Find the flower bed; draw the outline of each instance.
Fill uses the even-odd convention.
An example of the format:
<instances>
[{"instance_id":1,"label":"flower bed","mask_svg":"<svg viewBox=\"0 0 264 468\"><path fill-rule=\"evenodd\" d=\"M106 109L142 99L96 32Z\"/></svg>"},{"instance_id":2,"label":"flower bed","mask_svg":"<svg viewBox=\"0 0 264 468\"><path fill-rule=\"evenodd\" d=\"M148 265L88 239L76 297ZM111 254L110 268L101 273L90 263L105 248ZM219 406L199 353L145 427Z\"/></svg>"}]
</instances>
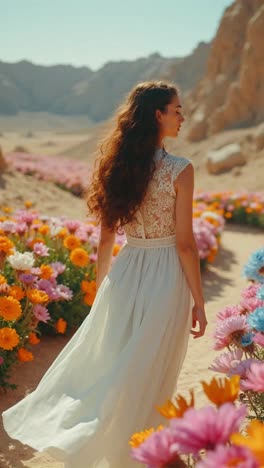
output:
<instances>
[{"instance_id":1,"label":"flower bed","mask_svg":"<svg viewBox=\"0 0 264 468\"><path fill-rule=\"evenodd\" d=\"M227 221L231 223L246 224L264 228L264 192L250 192L244 191L236 192L232 191L214 192L197 191L194 198L196 209L206 210L206 206L210 209L220 210Z\"/></svg>"},{"instance_id":2,"label":"flower bed","mask_svg":"<svg viewBox=\"0 0 264 468\"><path fill-rule=\"evenodd\" d=\"M129 442L131 449L131 457L137 461L146 464L146 468L182 468L186 467L207 468L234 466L242 468L263 468L264 464L264 339L264 247L252 254L244 268L244 274L251 283L242 291L240 302L235 305L228 306L218 313L214 335L214 349L219 350L227 348L228 351L217 357L209 368L214 371L226 374L224 378L218 379L214 377L209 383L201 381L203 391L214 406L209 405L200 409L195 408L194 392L190 389L190 401L177 394L174 401L168 400L164 405L156 408L164 418L169 419L169 424L165 426L161 424L156 430L152 428L133 434Z\"/></svg>"}]
</instances>

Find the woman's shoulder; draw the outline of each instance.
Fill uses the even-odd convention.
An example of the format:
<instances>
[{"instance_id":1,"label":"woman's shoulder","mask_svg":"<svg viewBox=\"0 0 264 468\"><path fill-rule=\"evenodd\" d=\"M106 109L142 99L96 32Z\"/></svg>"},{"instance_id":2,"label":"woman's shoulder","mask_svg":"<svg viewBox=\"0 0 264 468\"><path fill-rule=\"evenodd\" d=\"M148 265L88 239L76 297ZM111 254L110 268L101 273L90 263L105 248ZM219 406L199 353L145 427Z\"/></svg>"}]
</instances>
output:
<instances>
[{"instance_id":1,"label":"woman's shoulder","mask_svg":"<svg viewBox=\"0 0 264 468\"><path fill-rule=\"evenodd\" d=\"M192 160L188 158L178 155L176 155L172 153L168 153L166 154L167 160L172 169L174 174L177 175L189 165L190 164L194 165L193 164Z\"/></svg>"}]
</instances>

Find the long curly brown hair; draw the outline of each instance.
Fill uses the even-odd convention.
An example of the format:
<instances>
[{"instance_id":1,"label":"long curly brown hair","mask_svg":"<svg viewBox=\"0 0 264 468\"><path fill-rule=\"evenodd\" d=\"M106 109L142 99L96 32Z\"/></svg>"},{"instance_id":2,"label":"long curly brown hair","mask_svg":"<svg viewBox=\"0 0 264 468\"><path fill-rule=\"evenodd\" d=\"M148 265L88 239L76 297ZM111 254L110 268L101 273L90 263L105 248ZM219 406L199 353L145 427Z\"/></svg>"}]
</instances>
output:
<instances>
[{"instance_id":1,"label":"long curly brown hair","mask_svg":"<svg viewBox=\"0 0 264 468\"><path fill-rule=\"evenodd\" d=\"M113 118L114 127L99 145L99 150L96 156L91 181L84 194L88 208L88 213L95 217L97 222L102 222L112 231L121 229L126 223L131 222L145 195L149 181L152 177L155 167L153 156L158 143L159 131L159 125L156 118L155 112L157 108L162 112L166 112L166 107L178 93L174 85L163 81L148 81L137 84L127 96L125 100L118 108Z\"/></svg>"}]
</instances>

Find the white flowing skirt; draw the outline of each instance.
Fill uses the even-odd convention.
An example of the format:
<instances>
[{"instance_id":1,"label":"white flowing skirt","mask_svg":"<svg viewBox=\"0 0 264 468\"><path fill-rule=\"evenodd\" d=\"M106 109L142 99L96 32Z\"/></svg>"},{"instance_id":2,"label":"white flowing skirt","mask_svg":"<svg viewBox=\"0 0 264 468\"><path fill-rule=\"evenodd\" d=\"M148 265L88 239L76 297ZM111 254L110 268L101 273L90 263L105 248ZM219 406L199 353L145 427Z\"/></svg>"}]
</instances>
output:
<instances>
[{"instance_id":1,"label":"white flowing skirt","mask_svg":"<svg viewBox=\"0 0 264 468\"><path fill-rule=\"evenodd\" d=\"M64 463L65 468L138 468L143 466L131 458L129 440L133 433L162 424L166 425L166 419L158 413L154 406L164 404L176 391L178 377L187 349L191 325L192 296L177 254L175 236L152 239L140 239L127 236L127 241L121 249L110 270L101 284L89 314L44 375L35 390L13 406L2 413L4 428L11 437L41 452L45 452Z\"/></svg>"}]
</instances>

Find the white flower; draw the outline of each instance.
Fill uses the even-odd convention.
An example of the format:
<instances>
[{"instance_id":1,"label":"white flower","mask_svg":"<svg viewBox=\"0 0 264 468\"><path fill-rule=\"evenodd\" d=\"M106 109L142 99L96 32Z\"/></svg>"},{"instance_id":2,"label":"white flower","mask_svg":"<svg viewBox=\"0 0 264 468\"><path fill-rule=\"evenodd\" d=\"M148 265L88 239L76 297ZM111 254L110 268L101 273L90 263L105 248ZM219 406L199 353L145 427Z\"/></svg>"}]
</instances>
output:
<instances>
[{"instance_id":1,"label":"white flower","mask_svg":"<svg viewBox=\"0 0 264 468\"><path fill-rule=\"evenodd\" d=\"M50 235L51 237L55 237L61 230L63 226L62 225L58 225L52 224L50 226Z\"/></svg>"},{"instance_id":2,"label":"white flower","mask_svg":"<svg viewBox=\"0 0 264 468\"><path fill-rule=\"evenodd\" d=\"M13 255L10 255L7 259L10 264L14 269L23 271L31 269L34 265L34 256L32 252L28 252L22 253L16 251Z\"/></svg>"}]
</instances>

